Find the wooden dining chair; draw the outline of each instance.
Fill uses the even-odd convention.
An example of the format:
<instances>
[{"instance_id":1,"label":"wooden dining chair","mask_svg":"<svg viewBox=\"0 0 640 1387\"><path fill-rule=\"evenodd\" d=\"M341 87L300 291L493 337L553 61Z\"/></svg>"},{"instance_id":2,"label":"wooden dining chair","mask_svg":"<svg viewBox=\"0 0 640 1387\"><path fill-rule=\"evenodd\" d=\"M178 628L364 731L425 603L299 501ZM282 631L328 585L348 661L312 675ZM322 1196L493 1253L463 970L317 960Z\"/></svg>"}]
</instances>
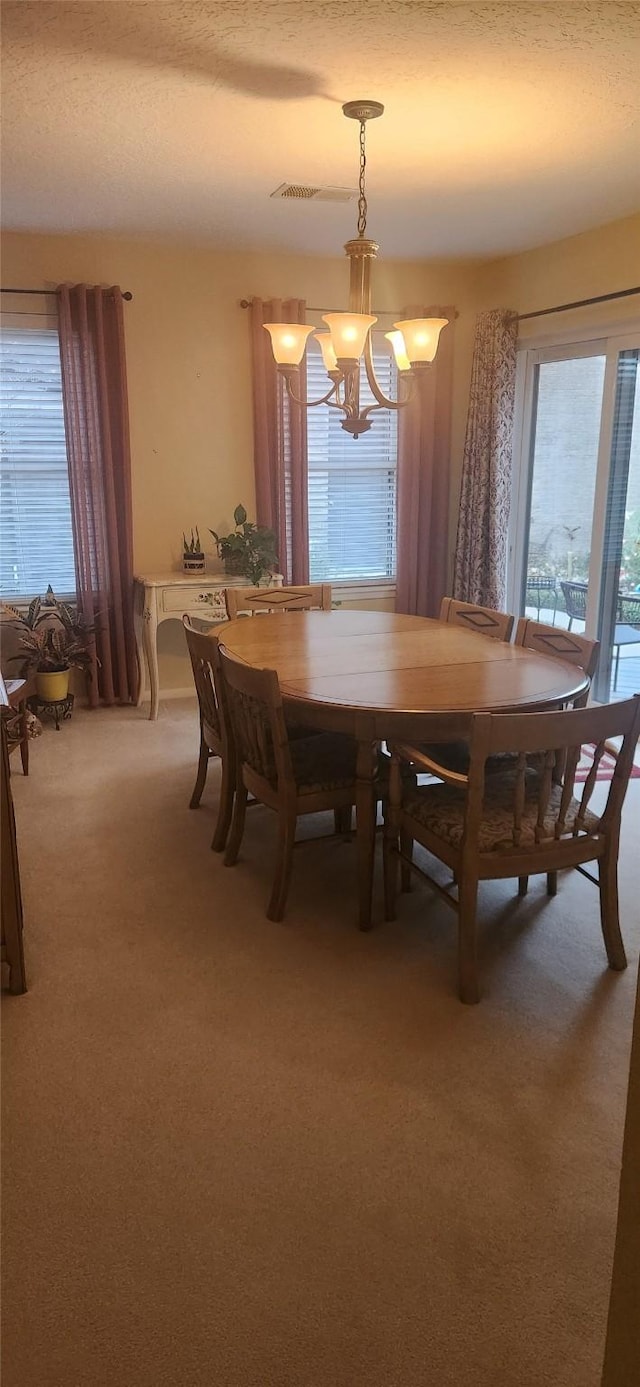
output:
<instances>
[{"instance_id":1,"label":"wooden dining chair","mask_svg":"<svg viewBox=\"0 0 640 1387\"><path fill-rule=\"evenodd\" d=\"M523 617L518 620L514 644L534 652L563 660L582 669L591 681L597 668L600 646L599 641L588 639L582 635ZM590 691L589 686L573 700L571 706L575 708L586 706ZM522 876L519 880L519 893L525 895L528 888L528 877ZM557 874L549 874L550 891L555 894ZM529 765L536 766L536 758L529 758ZM505 769L504 758L499 758L503 764L497 768ZM495 765L486 767L490 771Z\"/></svg>"},{"instance_id":2,"label":"wooden dining chair","mask_svg":"<svg viewBox=\"0 0 640 1387\"><path fill-rule=\"evenodd\" d=\"M521 618L517 624L514 645L554 658L559 658L584 670L591 680L597 666L599 651L599 642L528 618ZM425 745L421 747L423 758L430 759L432 775L438 776L441 768L466 774L469 763L469 747L463 742L431 747ZM496 757L486 766L487 774L505 769L505 757ZM590 690L586 688L582 694L572 702L573 707L585 706ZM525 883L521 882L522 894L526 891Z\"/></svg>"},{"instance_id":3,"label":"wooden dining chair","mask_svg":"<svg viewBox=\"0 0 640 1387\"><path fill-rule=\"evenodd\" d=\"M330 610L332 603L332 592L330 584L314 584L303 586L288 586L267 588L253 587L239 588L230 587L225 590L227 613L230 620L241 614L254 614L258 612Z\"/></svg>"},{"instance_id":4,"label":"wooden dining chair","mask_svg":"<svg viewBox=\"0 0 640 1387\"><path fill-rule=\"evenodd\" d=\"M515 618L511 615L474 604L458 601L450 596L442 599L439 620L447 624L453 624L507 643L510 642ZM423 758L431 759L431 774L438 776L441 768L464 771L468 764L468 747L463 741L435 746L422 745L420 749Z\"/></svg>"},{"instance_id":5,"label":"wooden dining chair","mask_svg":"<svg viewBox=\"0 0 640 1387\"><path fill-rule=\"evenodd\" d=\"M248 794L278 814L278 842L274 880L267 910L268 918L275 921L283 919L290 879L297 818L301 815L333 809L338 832L342 829L341 815L346 811L349 818L356 799L356 771L357 745L353 737L340 733L316 733L312 735L291 737L286 723L277 673L273 670L252 667L232 657L220 643L219 656L224 689L225 707L231 724L236 756L236 783L232 823L225 855L225 866L235 866L243 837ZM381 797L383 780L386 792L389 759L378 753L378 784L374 781L373 793Z\"/></svg>"},{"instance_id":6,"label":"wooden dining chair","mask_svg":"<svg viewBox=\"0 0 640 1387\"><path fill-rule=\"evenodd\" d=\"M468 1004L479 1001L476 932L477 900L479 881L540 873L553 874L574 866L599 887L601 925L610 968L624 969L626 961L618 914L617 868L621 812L640 731L640 697L628 701L584 709L524 714L471 715L469 731L470 760L467 774L450 773L447 782L402 789L400 771L403 757L421 770L420 750L409 743L394 745L386 814L384 855L386 916L395 919L398 869L404 840L412 845L408 868L419 871L458 914L459 996ZM613 738L622 738L603 813L593 813L589 806L602 756ZM452 870L457 897L412 862L414 838ZM504 752L517 756L515 768L498 775L485 776L487 760ZM584 744L595 747L591 767L582 787L575 782ZM532 755L545 757L543 774L531 770L527 760ZM598 878L587 872L584 863L598 861ZM559 758L563 769L560 783L553 776Z\"/></svg>"},{"instance_id":7,"label":"wooden dining chair","mask_svg":"<svg viewBox=\"0 0 640 1387\"><path fill-rule=\"evenodd\" d=\"M510 642L515 618L509 614L476 604L459 601L451 597L443 597L439 618L444 623L457 625L471 631L502 641Z\"/></svg>"},{"instance_id":8,"label":"wooden dining chair","mask_svg":"<svg viewBox=\"0 0 640 1387\"><path fill-rule=\"evenodd\" d=\"M221 759L221 776L218 815L211 846L214 851L220 852L224 850L230 827L235 789L235 757L233 741L224 709L224 691L219 670L218 636L223 627L218 624L201 622L184 614L182 619L190 657L199 707L200 742L197 775L189 807L195 809L199 806L206 781L209 762L214 755Z\"/></svg>"},{"instance_id":9,"label":"wooden dining chair","mask_svg":"<svg viewBox=\"0 0 640 1387\"><path fill-rule=\"evenodd\" d=\"M514 644L542 655L563 660L582 669L592 679L597 667L600 647L599 641L591 640L580 634L539 622L522 616L517 623ZM572 702L574 708L586 705L589 694L588 688Z\"/></svg>"}]
</instances>

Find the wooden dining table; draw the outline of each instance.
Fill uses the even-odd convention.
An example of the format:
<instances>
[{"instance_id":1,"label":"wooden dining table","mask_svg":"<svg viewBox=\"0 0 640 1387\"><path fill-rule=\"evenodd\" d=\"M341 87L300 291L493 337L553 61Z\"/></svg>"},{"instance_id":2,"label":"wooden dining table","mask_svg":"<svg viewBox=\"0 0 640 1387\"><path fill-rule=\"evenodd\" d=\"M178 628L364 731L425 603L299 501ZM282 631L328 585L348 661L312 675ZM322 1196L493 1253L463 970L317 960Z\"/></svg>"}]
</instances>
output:
<instances>
[{"instance_id":1,"label":"wooden dining table","mask_svg":"<svg viewBox=\"0 0 640 1387\"><path fill-rule=\"evenodd\" d=\"M589 685L588 676L577 666L433 619L384 612L340 609L328 611L282 612L234 619L218 630L220 642L231 655L255 667L276 669L288 719L317 729L350 733L357 739L356 820L360 928L371 928L376 809L373 790L379 742L405 736L410 726L417 737L424 719L424 739L437 740L441 718L440 740L455 738L455 714L462 719L471 712L530 711L556 707L583 694Z\"/></svg>"}]
</instances>

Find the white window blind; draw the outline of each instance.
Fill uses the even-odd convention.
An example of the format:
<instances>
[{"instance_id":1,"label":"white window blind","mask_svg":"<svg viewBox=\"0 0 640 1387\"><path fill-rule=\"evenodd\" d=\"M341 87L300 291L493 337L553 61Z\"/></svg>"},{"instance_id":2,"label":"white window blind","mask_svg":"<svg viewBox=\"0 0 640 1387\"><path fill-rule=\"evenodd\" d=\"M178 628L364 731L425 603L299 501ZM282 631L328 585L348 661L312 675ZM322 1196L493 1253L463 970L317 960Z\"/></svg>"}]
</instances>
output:
<instances>
[{"instance_id":1,"label":"white window blind","mask_svg":"<svg viewBox=\"0 0 640 1387\"><path fill-rule=\"evenodd\" d=\"M56 329L0 328L0 593L7 600L43 594L49 582L58 596L75 592L75 575L58 335Z\"/></svg>"},{"instance_id":2,"label":"white window blind","mask_svg":"<svg viewBox=\"0 0 640 1387\"><path fill-rule=\"evenodd\" d=\"M307 410L309 548L311 581L331 581L395 577L396 563L396 514L397 412L381 411L372 415L372 428L356 440L340 427L341 413L325 405ZM386 396L397 397L396 367L390 347L381 333L373 338L373 353L377 379ZM316 398L327 392L328 380L318 344L310 337L307 353L307 377L308 399ZM361 401L364 406L374 402L361 366Z\"/></svg>"}]
</instances>

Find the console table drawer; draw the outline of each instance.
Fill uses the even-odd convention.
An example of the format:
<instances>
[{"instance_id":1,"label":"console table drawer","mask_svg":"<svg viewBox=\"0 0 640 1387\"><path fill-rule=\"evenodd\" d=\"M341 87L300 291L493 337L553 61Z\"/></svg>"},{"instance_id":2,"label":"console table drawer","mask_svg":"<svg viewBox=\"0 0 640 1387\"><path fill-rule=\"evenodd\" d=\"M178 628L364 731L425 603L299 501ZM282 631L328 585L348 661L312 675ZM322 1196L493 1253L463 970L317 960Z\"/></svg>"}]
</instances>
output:
<instances>
[{"instance_id":1,"label":"console table drawer","mask_svg":"<svg viewBox=\"0 0 640 1387\"><path fill-rule=\"evenodd\" d=\"M184 612L195 613L201 610L206 611L214 611L216 615L226 616L225 593L225 586L216 586L206 587L206 575L204 581L197 585L169 587L161 590L162 602L162 610L167 613L180 614Z\"/></svg>"}]
</instances>

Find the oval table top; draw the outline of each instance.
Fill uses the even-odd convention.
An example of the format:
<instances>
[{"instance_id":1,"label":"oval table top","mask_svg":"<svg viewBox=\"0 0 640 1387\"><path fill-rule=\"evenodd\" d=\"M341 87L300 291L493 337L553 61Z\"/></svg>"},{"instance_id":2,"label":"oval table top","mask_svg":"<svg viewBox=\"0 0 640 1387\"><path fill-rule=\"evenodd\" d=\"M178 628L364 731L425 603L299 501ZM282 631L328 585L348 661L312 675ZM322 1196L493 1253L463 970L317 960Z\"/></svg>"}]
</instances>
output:
<instances>
[{"instance_id":1,"label":"oval table top","mask_svg":"<svg viewBox=\"0 0 640 1387\"><path fill-rule=\"evenodd\" d=\"M236 618L219 630L221 643L231 654L252 665L277 670L284 700L324 705L350 712L451 712L526 711L563 702L584 692L590 681L581 669L554 657L548 657L436 620L385 612L336 610L267 614Z\"/></svg>"}]
</instances>

